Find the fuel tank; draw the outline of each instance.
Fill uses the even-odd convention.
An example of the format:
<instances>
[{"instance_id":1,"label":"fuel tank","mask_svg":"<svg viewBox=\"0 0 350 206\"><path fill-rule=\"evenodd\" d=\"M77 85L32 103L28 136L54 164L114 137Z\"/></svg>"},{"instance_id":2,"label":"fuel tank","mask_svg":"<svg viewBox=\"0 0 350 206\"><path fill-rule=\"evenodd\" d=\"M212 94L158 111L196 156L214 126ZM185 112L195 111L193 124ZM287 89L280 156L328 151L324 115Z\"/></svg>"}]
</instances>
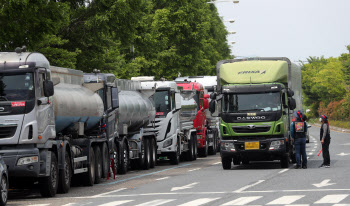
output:
<instances>
[{"instance_id":1,"label":"fuel tank","mask_svg":"<svg viewBox=\"0 0 350 206\"><path fill-rule=\"evenodd\" d=\"M146 127L151 121L155 119L156 110L154 104L146 95L142 93L137 90L133 91L129 90L123 90L119 92L119 117L118 130L119 134L125 134L139 131L141 127Z\"/></svg>"},{"instance_id":2,"label":"fuel tank","mask_svg":"<svg viewBox=\"0 0 350 206\"><path fill-rule=\"evenodd\" d=\"M72 126L77 122L85 122L84 131L89 130L96 126L99 122L103 115L104 111L104 105L99 95L84 87L79 85L60 83L54 87L55 91L54 97L54 108L56 127L56 132L60 132L65 129Z\"/></svg>"}]
</instances>

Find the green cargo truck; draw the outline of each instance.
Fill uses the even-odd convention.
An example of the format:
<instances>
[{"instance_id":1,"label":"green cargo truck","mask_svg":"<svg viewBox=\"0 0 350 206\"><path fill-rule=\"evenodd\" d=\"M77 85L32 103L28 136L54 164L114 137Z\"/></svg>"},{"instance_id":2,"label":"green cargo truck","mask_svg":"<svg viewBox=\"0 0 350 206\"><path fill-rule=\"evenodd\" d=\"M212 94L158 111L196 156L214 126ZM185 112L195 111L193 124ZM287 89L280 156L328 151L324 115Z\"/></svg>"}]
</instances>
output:
<instances>
[{"instance_id":1,"label":"green cargo truck","mask_svg":"<svg viewBox=\"0 0 350 206\"><path fill-rule=\"evenodd\" d=\"M210 110L213 116L219 116L221 120L220 125L220 130L222 138L220 151L222 163L224 169L230 169L232 162L236 165L243 164L249 164L250 161L267 161L280 160L281 168L288 168L290 160L295 161L295 157L290 136L290 125L292 120L294 109L302 109L301 72L300 67L293 63L288 58L280 57L272 57L270 58L259 58L245 59L223 60L217 63L217 89L215 93L211 94Z\"/></svg>"}]
</instances>

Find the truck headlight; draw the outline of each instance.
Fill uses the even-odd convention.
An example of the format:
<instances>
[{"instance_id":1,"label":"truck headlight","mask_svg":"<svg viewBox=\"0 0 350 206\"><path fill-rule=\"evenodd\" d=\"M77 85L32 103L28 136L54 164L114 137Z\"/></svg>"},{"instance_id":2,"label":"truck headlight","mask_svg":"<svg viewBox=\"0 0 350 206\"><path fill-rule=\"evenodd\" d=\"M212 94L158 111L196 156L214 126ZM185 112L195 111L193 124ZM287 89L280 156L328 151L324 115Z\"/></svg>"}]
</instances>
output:
<instances>
[{"instance_id":1,"label":"truck headlight","mask_svg":"<svg viewBox=\"0 0 350 206\"><path fill-rule=\"evenodd\" d=\"M30 157L26 157L20 158L17 162L17 164L18 166L23 165L29 164L33 163L38 162L38 156L32 156Z\"/></svg>"},{"instance_id":2,"label":"truck headlight","mask_svg":"<svg viewBox=\"0 0 350 206\"><path fill-rule=\"evenodd\" d=\"M284 144L284 140L276 140L278 141L273 141L271 142L269 150L272 150L279 149L280 146Z\"/></svg>"},{"instance_id":3,"label":"truck headlight","mask_svg":"<svg viewBox=\"0 0 350 206\"><path fill-rule=\"evenodd\" d=\"M168 147L172 145L173 139L172 138L167 140L166 140L163 145L163 149L164 148Z\"/></svg>"}]
</instances>

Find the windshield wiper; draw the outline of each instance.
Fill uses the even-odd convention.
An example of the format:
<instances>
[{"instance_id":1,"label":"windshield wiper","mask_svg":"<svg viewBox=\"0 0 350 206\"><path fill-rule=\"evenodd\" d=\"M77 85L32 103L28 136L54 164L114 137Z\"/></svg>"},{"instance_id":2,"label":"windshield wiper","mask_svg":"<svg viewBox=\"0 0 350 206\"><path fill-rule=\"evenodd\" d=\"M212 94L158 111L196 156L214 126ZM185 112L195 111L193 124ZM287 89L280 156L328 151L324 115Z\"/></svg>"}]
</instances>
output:
<instances>
[{"instance_id":1,"label":"windshield wiper","mask_svg":"<svg viewBox=\"0 0 350 206\"><path fill-rule=\"evenodd\" d=\"M2 100L9 101L5 96L0 96L0 102Z\"/></svg>"},{"instance_id":2,"label":"windshield wiper","mask_svg":"<svg viewBox=\"0 0 350 206\"><path fill-rule=\"evenodd\" d=\"M264 111L264 109L249 109L245 110L238 110L238 112L245 111Z\"/></svg>"}]
</instances>

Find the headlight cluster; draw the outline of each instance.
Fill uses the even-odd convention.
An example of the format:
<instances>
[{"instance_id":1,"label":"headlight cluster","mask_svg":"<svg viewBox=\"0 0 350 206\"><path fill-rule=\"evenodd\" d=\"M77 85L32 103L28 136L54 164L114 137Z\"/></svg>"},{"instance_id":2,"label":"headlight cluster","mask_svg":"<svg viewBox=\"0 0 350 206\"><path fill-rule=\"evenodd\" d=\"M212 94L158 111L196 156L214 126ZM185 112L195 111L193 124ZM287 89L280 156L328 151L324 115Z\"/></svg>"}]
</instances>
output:
<instances>
[{"instance_id":1,"label":"headlight cluster","mask_svg":"<svg viewBox=\"0 0 350 206\"><path fill-rule=\"evenodd\" d=\"M38 162L38 156L33 156L29 157L24 157L19 159L17 163L18 166L23 165L29 164L33 163Z\"/></svg>"},{"instance_id":2,"label":"headlight cluster","mask_svg":"<svg viewBox=\"0 0 350 206\"><path fill-rule=\"evenodd\" d=\"M166 140L163 145L163 149L164 148L171 146L173 142L173 141L172 137L171 139Z\"/></svg>"},{"instance_id":3,"label":"headlight cluster","mask_svg":"<svg viewBox=\"0 0 350 206\"><path fill-rule=\"evenodd\" d=\"M222 142L221 143L223 151L224 150L231 151L235 151L234 143L230 142L224 142L226 143Z\"/></svg>"},{"instance_id":4,"label":"headlight cluster","mask_svg":"<svg viewBox=\"0 0 350 206\"><path fill-rule=\"evenodd\" d=\"M281 145L284 145L284 140L276 140L278 141L273 141L271 142L269 150L272 150L279 149Z\"/></svg>"}]
</instances>

